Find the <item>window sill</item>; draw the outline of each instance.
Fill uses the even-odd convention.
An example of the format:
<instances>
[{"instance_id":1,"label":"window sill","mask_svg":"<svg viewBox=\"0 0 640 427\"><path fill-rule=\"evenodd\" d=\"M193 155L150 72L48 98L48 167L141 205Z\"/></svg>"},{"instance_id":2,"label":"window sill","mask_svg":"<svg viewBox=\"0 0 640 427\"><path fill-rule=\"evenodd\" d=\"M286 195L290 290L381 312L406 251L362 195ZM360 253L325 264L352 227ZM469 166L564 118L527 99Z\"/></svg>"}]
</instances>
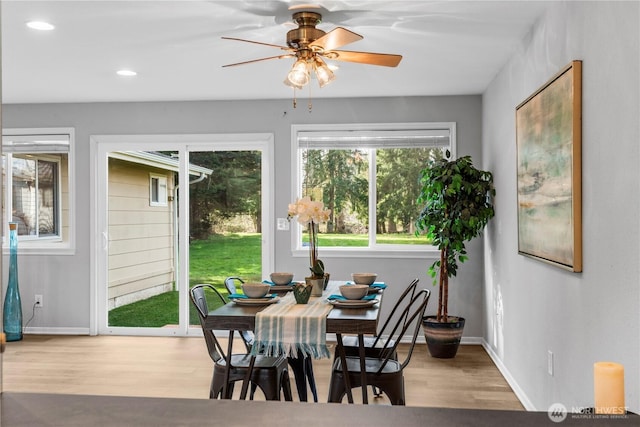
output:
<instances>
[{"instance_id":1,"label":"window sill","mask_svg":"<svg viewBox=\"0 0 640 427\"><path fill-rule=\"evenodd\" d=\"M319 250L319 256L321 259L338 258L392 258L415 259L436 259L440 257L440 252L437 248L423 249L424 248L408 250L404 248L400 249L374 248L363 247L355 248L325 248L321 247ZM292 257L309 257L309 253L308 249L298 249L292 251Z\"/></svg>"},{"instance_id":2,"label":"window sill","mask_svg":"<svg viewBox=\"0 0 640 427\"><path fill-rule=\"evenodd\" d=\"M29 245L19 241L18 246L18 255L73 255L76 253L75 248L71 247L67 244L63 244ZM2 248L3 252L3 255L10 255L10 248L6 246Z\"/></svg>"}]
</instances>

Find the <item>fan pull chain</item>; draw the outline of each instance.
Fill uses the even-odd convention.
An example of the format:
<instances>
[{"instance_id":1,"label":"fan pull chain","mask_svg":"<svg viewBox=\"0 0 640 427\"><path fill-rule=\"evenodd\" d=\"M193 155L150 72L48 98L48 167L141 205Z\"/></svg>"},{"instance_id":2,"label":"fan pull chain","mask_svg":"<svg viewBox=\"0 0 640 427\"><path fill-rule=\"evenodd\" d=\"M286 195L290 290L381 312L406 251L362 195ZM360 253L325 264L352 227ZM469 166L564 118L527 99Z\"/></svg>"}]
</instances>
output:
<instances>
[{"instance_id":1,"label":"fan pull chain","mask_svg":"<svg viewBox=\"0 0 640 427\"><path fill-rule=\"evenodd\" d=\"M312 104L311 87L313 85L309 84L308 85L309 94L308 97L308 110L310 114L312 111Z\"/></svg>"}]
</instances>

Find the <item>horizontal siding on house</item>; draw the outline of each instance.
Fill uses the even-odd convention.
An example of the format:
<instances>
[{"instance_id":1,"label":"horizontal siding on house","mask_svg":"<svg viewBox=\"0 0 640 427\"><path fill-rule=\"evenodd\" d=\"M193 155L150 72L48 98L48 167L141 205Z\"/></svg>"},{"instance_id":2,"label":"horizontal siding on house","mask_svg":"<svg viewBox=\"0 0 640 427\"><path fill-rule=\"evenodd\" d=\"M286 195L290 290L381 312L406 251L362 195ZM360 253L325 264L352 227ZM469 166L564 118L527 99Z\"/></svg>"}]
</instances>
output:
<instances>
[{"instance_id":1,"label":"horizontal siding on house","mask_svg":"<svg viewBox=\"0 0 640 427\"><path fill-rule=\"evenodd\" d=\"M172 260L172 248L160 248L158 249L152 249L141 251L133 251L126 253L110 255L109 260L109 267L110 271L116 271L123 268L133 268L148 269L151 264L166 263L166 260ZM153 269L148 272L153 274Z\"/></svg>"},{"instance_id":2,"label":"horizontal siding on house","mask_svg":"<svg viewBox=\"0 0 640 427\"><path fill-rule=\"evenodd\" d=\"M109 288L108 292L110 308L140 300L172 289L175 278L174 266L173 229L173 215L174 202L169 201L166 206L150 206L150 174L167 176L169 196L173 192L173 172L166 171L116 159L109 159L109 167L108 221L109 227Z\"/></svg>"},{"instance_id":3,"label":"horizontal siding on house","mask_svg":"<svg viewBox=\"0 0 640 427\"><path fill-rule=\"evenodd\" d=\"M147 274L137 277L129 277L130 281L122 283L112 283L109 289L109 295L108 306L109 310L124 305L162 293L172 291L173 289L172 283L174 275L173 271L159 271L154 275Z\"/></svg>"},{"instance_id":4,"label":"horizontal siding on house","mask_svg":"<svg viewBox=\"0 0 640 427\"><path fill-rule=\"evenodd\" d=\"M155 249L168 248L173 249L173 243L172 236L168 235L169 236L162 236L150 237L142 239L138 238L115 240L111 240L109 248L109 253L114 256L116 255L127 254Z\"/></svg>"},{"instance_id":5,"label":"horizontal siding on house","mask_svg":"<svg viewBox=\"0 0 640 427\"><path fill-rule=\"evenodd\" d=\"M109 225L114 226L123 225L128 226L145 225L161 225L165 226L172 224L172 216L170 212L155 211L147 210L133 210L111 211L110 209L109 216Z\"/></svg>"}]
</instances>

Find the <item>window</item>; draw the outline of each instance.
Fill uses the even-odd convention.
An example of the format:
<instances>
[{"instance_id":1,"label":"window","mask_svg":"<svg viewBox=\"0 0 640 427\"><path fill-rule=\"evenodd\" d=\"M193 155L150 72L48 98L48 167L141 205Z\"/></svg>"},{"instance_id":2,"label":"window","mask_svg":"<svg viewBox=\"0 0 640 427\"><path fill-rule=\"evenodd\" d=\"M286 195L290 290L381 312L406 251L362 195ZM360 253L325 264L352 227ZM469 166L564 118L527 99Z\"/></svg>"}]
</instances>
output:
<instances>
[{"instance_id":1,"label":"window","mask_svg":"<svg viewBox=\"0 0 640 427\"><path fill-rule=\"evenodd\" d=\"M2 147L3 183L4 205L3 218L8 218L4 235L8 235L8 221L16 222L18 226L19 250L27 252L53 248L68 249L72 248L71 229L71 207L72 194L70 190L73 129L4 129ZM5 240L4 247L9 244Z\"/></svg>"},{"instance_id":2,"label":"window","mask_svg":"<svg viewBox=\"0 0 640 427\"><path fill-rule=\"evenodd\" d=\"M165 176L150 174L150 206L167 206L167 177Z\"/></svg>"},{"instance_id":3,"label":"window","mask_svg":"<svg viewBox=\"0 0 640 427\"><path fill-rule=\"evenodd\" d=\"M430 159L443 158L447 149L454 154L455 142L455 123L399 123L393 124L328 125L294 125L292 135L297 164L295 180L297 197L308 196L315 200L322 200L327 208L332 210L330 221L320 226L319 244L323 248L323 255L339 251L341 255L366 249L367 253L378 252L414 252L434 249L427 236L416 237L414 223L421 209L416 202L418 196L420 172ZM307 233L296 223L293 235L294 250L303 250Z\"/></svg>"}]
</instances>

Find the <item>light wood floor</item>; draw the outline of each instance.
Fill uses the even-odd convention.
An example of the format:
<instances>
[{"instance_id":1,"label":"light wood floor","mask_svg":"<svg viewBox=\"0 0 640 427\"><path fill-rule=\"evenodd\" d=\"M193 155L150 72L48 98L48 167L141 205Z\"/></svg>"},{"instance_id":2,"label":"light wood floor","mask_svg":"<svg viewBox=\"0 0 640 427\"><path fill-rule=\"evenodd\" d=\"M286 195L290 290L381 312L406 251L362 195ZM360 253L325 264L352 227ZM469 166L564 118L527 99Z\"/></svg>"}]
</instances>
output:
<instances>
[{"instance_id":1,"label":"light wood floor","mask_svg":"<svg viewBox=\"0 0 640 427\"><path fill-rule=\"evenodd\" d=\"M2 390L8 392L23 392L185 398L207 399L212 366L202 337L52 336L25 335L22 341L9 343L3 356L2 379ZM524 410L517 398L482 347L474 345L461 346L455 359L437 359L429 357L426 344L418 345L409 365L405 371L407 406ZM314 369L320 402L326 402L328 392L330 360L314 360ZM371 404L389 404L384 398L372 399L369 394ZM361 396L354 392L356 402L361 401ZM241 342L234 343L234 348L241 348ZM296 391L292 380L292 390Z\"/></svg>"}]
</instances>

